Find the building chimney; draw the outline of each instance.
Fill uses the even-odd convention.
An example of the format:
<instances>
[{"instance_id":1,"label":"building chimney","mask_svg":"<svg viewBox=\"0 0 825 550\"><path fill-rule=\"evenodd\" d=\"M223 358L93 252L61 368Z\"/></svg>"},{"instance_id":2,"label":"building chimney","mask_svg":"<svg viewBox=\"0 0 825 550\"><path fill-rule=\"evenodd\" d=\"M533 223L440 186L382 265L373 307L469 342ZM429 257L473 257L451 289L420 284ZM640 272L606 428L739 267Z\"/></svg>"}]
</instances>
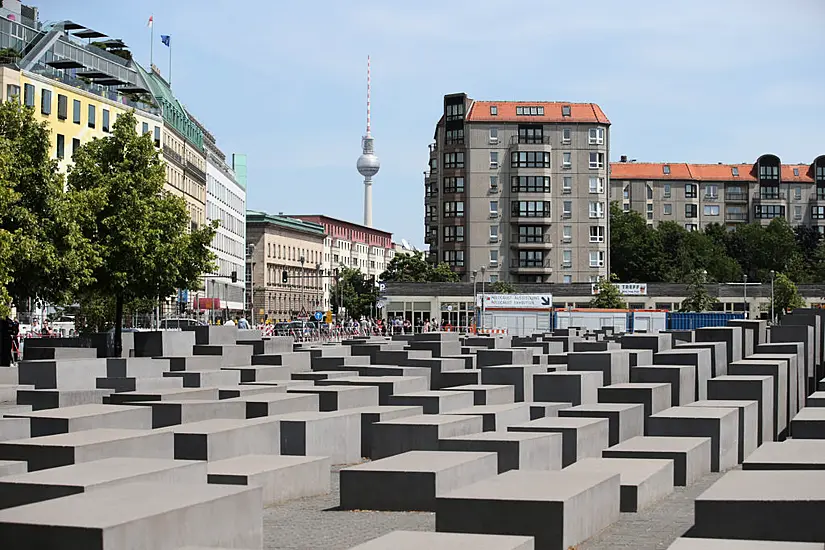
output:
<instances>
[{"instance_id":1,"label":"building chimney","mask_svg":"<svg viewBox=\"0 0 825 550\"><path fill-rule=\"evenodd\" d=\"M620 160L620 162L625 163L628 161L628 156L626 155L621 155Z\"/></svg>"}]
</instances>

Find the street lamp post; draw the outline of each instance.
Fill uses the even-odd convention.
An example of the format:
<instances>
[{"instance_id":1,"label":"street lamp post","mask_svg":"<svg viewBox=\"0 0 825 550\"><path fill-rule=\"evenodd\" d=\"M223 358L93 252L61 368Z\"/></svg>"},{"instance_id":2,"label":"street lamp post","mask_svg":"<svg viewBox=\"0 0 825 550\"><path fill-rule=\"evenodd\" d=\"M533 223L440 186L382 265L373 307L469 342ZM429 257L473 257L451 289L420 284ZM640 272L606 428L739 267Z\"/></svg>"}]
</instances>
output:
<instances>
[{"instance_id":1,"label":"street lamp post","mask_svg":"<svg viewBox=\"0 0 825 550\"><path fill-rule=\"evenodd\" d=\"M250 275L250 320L251 326L255 327L254 299L254 252L255 246L253 242L248 245L248 251Z\"/></svg>"},{"instance_id":2,"label":"street lamp post","mask_svg":"<svg viewBox=\"0 0 825 550\"><path fill-rule=\"evenodd\" d=\"M474 321L476 329L476 333L478 328L478 322L477 315L479 310L477 304L477 274L478 274L477 270L472 270L473 294Z\"/></svg>"},{"instance_id":3,"label":"street lamp post","mask_svg":"<svg viewBox=\"0 0 825 550\"><path fill-rule=\"evenodd\" d=\"M482 278L481 283L482 287L481 292L481 296L480 319L481 323L480 324L482 331L484 327L484 309L485 287L485 280L486 266L481 266L480 270Z\"/></svg>"},{"instance_id":4,"label":"street lamp post","mask_svg":"<svg viewBox=\"0 0 825 550\"><path fill-rule=\"evenodd\" d=\"M748 278L747 274L743 274L743 288L744 310L745 320L749 317L748 313L749 313L748 307L747 296L747 282Z\"/></svg>"},{"instance_id":5,"label":"street lamp post","mask_svg":"<svg viewBox=\"0 0 825 550\"><path fill-rule=\"evenodd\" d=\"M301 267L301 271L299 279L300 291L300 304L301 310L299 314L303 313L306 309L305 304L305 275L304 270L305 258L302 254L299 259Z\"/></svg>"},{"instance_id":6,"label":"street lamp post","mask_svg":"<svg viewBox=\"0 0 825 550\"><path fill-rule=\"evenodd\" d=\"M770 270L771 278L771 307L770 311L771 317L771 325L775 324L775 309L774 302L775 298L774 289L775 274L775 270Z\"/></svg>"}]
</instances>

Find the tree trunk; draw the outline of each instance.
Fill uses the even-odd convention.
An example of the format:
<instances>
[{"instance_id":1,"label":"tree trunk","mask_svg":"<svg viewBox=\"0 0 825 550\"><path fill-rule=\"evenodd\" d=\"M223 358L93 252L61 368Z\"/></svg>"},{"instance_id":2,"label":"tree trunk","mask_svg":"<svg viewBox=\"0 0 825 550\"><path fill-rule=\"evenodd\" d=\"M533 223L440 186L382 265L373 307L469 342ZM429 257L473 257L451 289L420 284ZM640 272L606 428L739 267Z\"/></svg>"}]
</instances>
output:
<instances>
[{"instance_id":1,"label":"tree trunk","mask_svg":"<svg viewBox=\"0 0 825 550\"><path fill-rule=\"evenodd\" d=\"M122 325L124 302L122 294L119 293L116 297L115 324L114 329L114 357L121 357L123 348L122 343Z\"/></svg>"}]
</instances>

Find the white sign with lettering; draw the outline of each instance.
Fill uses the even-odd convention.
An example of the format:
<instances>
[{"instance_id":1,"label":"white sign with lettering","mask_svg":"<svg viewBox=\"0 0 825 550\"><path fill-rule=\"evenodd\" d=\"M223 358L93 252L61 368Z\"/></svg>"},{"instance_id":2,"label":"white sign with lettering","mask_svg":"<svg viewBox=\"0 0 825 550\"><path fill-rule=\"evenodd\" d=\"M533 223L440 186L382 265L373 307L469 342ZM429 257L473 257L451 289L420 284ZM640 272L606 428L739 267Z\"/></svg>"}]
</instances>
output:
<instances>
[{"instance_id":1,"label":"white sign with lettering","mask_svg":"<svg viewBox=\"0 0 825 550\"><path fill-rule=\"evenodd\" d=\"M477 298L477 304L480 308L483 300L483 307L486 309L516 309L539 310L550 310L553 306L551 294L479 294Z\"/></svg>"},{"instance_id":2,"label":"white sign with lettering","mask_svg":"<svg viewBox=\"0 0 825 550\"><path fill-rule=\"evenodd\" d=\"M621 294L627 296L647 296L647 283L613 283L614 286L617 287ZM599 292L596 284L591 284L591 294L596 296Z\"/></svg>"}]
</instances>

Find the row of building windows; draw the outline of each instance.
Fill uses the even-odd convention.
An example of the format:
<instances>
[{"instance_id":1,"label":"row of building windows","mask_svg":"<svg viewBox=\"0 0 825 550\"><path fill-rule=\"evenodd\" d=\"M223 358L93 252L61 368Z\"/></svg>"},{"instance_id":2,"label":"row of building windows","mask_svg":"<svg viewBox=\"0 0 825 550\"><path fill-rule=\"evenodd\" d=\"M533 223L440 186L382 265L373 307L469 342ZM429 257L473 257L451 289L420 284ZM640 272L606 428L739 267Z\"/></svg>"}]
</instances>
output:
<instances>
[{"instance_id":1,"label":"row of building windows","mask_svg":"<svg viewBox=\"0 0 825 550\"><path fill-rule=\"evenodd\" d=\"M213 238L211 246L214 250L222 252L237 258L244 258L245 252L245 243L220 232L216 232Z\"/></svg>"},{"instance_id":2,"label":"row of building windows","mask_svg":"<svg viewBox=\"0 0 825 550\"><path fill-rule=\"evenodd\" d=\"M750 198L748 188L737 185L724 187L724 199L734 201L746 201ZM759 198L766 199L785 199L785 195L777 185L761 185L759 191ZM715 200L720 198L720 186L716 184L703 184L703 199ZM684 183L684 199L699 199L699 185L694 183ZM672 198L673 194L672 184L667 183L662 185L662 192L663 198ZM797 200L803 200L802 186L794 186L792 190L792 199ZM816 200L825 200L825 186L820 185L816 186ZM651 181L646 186L646 200L654 200L654 192ZM631 199L630 185L625 185L623 189L623 197L626 201Z\"/></svg>"},{"instance_id":3,"label":"row of building windows","mask_svg":"<svg viewBox=\"0 0 825 550\"><path fill-rule=\"evenodd\" d=\"M550 267L547 263L550 254L540 250L519 250L511 266L515 268L545 268ZM461 250L444 250L442 257L443 262L454 268L465 268L465 252ZM604 268L606 257L606 252L602 250L588 251L588 268ZM563 269L570 269L573 265L573 251L565 248L562 252L560 265ZM499 250L489 250L489 262L488 266L493 268L498 267L499 259Z\"/></svg>"},{"instance_id":4,"label":"row of building windows","mask_svg":"<svg viewBox=\"0 0 825 550\"><path fill-rule=\"evenodd\" d=\"M511 201L511 217L551 217L551 201ZM463 201L445 201L443 205L443 218L465 217L465 205ZM588 201L589 218L603 218L605 214L605 203L598 201ZM562 201L562 218L573 218L573 200ZM489 212L492 217L499 215L499 201L493 199L489 204ZM434 221L437 216L437 211L432 206L426 219ZM688 206L697 206L695 205L686 205L686 211Z\"/></svg>"},{"instance_id":5,"label":"row of building windows","mask_svg":"<svg viewBox=\"0 0 825 550\"><path fill-rule=\"evenodd\" d=\"M515 193L522 192L551 193L551 176L511 176L511 192ZM465 184L465 178L461 176L443 178L443 190L444 194L459 193L464 193L466 189ZM588 192L592 194L600 194L605 192L605 178L596 176L588 178ZM572 193L573 185L573 176L563 176L562 181L562 193L567 194ZM498 192L499 182L498 176L490 176L489 192ZM429 184L424 195L431 197L437 196L437 191ZM629 198L629 193L626 189L625 198Z\"/></svg>"},{"instance_id":6,"label":"row of building windows","mask_svg":"<svg viewBox=\"0 0 825 550\"><path fill-rule=\"evenodd\" d=\"M310 250L299 247L289 246L273 243L267 243L267 258L281 259L293 261L299 261L303 258L306 265L313 266L321 261L322 253L317 250Z\"/></svg>"},{"instance_id":7,"label":"row of building windows","mask_svg":"<svg viewBox=\"0 0 825 550\"><path fill-rule=\"evenodd\" d=\"M243 243L245 239L245 219L237 217L238 215L223 208L219 204L213 203L210 197L207 201L207 218L209 221L218 220L223 228L234 235L239 242Z\"/></svg>"},{"instance_id":8,"label":"row of building windows","mask_svg":"<svg viewBox=\"0 0 825 550\"><path fill-rule=\"evenodd\" d=\"M549 242L545 226L539 225L519 225L517 232L514 237L518 243L536 243ZM465 227L461 225L450 225L444 227L443 242L465 242ZM605 226L589 226L589 243L600 243L605 242ZM573 242L573 226L565 224L562 228L562 242ZM499 236L499 225L489 225L489 242L494 243L498 242ZM437 239L438 233L437 227L429 231L432 238Z\"/></svg>"}]
</instances>

